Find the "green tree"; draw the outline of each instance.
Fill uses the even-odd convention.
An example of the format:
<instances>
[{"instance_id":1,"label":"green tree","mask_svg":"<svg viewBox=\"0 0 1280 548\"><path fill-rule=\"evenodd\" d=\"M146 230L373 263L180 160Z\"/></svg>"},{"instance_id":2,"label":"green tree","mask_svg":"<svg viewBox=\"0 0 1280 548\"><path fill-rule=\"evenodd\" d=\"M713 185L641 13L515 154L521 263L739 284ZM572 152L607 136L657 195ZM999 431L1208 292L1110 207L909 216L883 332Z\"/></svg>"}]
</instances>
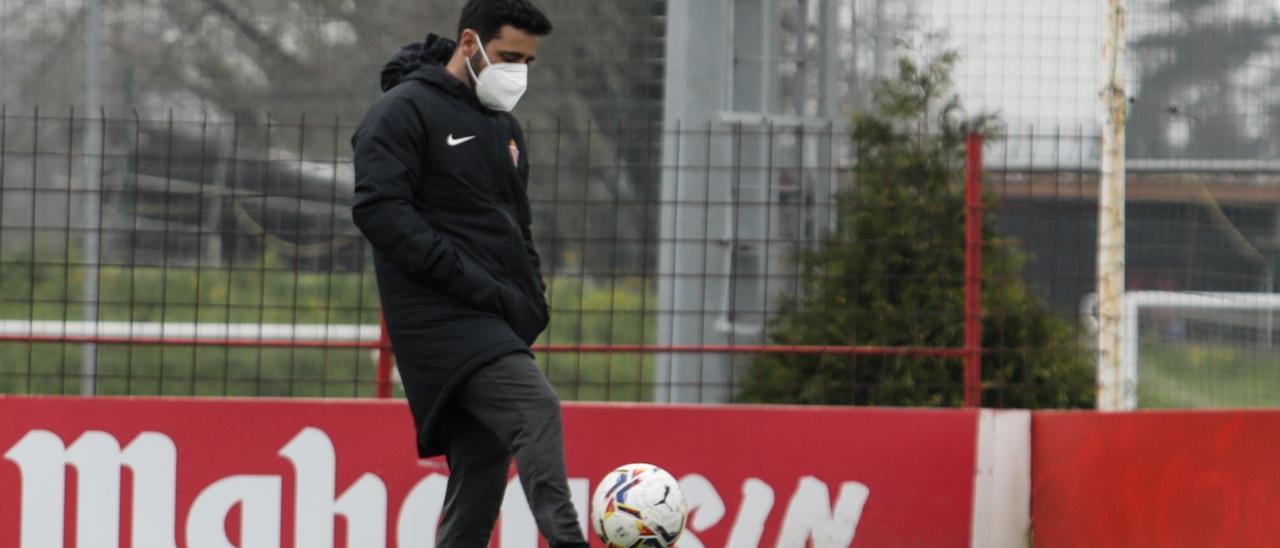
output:
<instances>
[{"instance_id":1,"label":"green tree","mask_svg":"<svg viewBox=\"0 0 1280 548\"><path fill-rule=\"evenodd\" d=\"M1272 157L1277 147L1275 122L1256 122L1278 108L1266 99L1280 75L1276 68L1275 42L1280 36L1280 21L1276 12L1254 1L1237 16L1222 0L1162 0L1144 9L1159 16L1158 23L1135 29L1139 34L1131 44L1138 79L1128 125L1128 156L1143 159L1191 158L1206 159ZM1261 128L1250 131L1250 124L1258 124Z\"/></svg>"},{"instance_id":2,"label":"green tree","mask_svg":"<svg viewBox=\"0 0 1280 548\"><path fill-rule=\"evenodd\" d=\"M897 78L877 83L871 111L854 116L852 133L857 170L857 182L838 196L839 226L812 249L800 252L802 290L783 299L769 327L773 344L907 346L960 348L963 344L964 292L964 141L970 132L990 133L996 121L992 116L966 117L951 87L950 75L958 58L954 51L900 59ZM983 400L986 405L1035 408L1092 406L1095 387L1091 362L1072 324L1049 311L1019 278L1025 256L999 235L990 207L984 218L984 317ZM746 401L773 403L952 406L963 403L962 360L952 358L881 356L852 358L832 356L762 355L752 363L741 396Z\"/></svg>"}]
</instances>

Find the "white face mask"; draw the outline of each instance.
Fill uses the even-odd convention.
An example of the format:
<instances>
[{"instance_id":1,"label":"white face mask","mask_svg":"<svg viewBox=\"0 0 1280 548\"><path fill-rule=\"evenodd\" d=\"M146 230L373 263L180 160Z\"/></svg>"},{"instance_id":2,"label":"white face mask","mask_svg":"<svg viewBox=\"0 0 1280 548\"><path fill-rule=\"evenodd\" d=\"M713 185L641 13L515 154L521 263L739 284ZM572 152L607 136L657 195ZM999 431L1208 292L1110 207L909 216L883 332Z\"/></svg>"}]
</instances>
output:
<instances>
[{"instance_id":1,"label":"white face mask","mask_svg":"<svg viewBox=\"0 0 1280 548\"><path fill-rule=\"evenodd\" d=\"M528 65L520 63L492 63L487 55L482 44L480 44L480 51L488 66L481 74L477 75L472 66L470 58L467 59L467 67L471 77L475 83L477 95L482 104L491 109L506 112L512 111L527 89L528 77Z\"/></svg>"}]
</instances>

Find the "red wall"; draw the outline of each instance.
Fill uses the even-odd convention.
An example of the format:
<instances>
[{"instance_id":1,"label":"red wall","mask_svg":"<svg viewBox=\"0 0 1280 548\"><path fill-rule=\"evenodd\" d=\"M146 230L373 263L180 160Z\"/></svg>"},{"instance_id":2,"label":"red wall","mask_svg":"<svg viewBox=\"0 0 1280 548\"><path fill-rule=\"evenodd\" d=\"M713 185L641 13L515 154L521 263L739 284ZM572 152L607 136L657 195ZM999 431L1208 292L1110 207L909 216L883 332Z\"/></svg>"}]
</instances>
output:
<instances>
[{"instance_id":1,"label":"red wall","mask_svg":"<svg viewBox=\"0 0 1280 548\"><path fill-rule=\"evenodd\" d=\"M1131 414L1039 413L1033 419L1032 511L1036 547L1157 546L1161 547L1280 546L1280 412L1262 412L1147 412Z\"/></svg>"},{"instance_id":2,"label":"red wall","mask_svg":"<svg viewBox=\"0 0 1280 548\"><path fill-rule=\"evenodd\" d=\"M969 544L978 412L802 408L567 405L565 415L569 474L581 493L616 465L644 460L667 468L678 478L706 478L705 488L696 491L702 506L694 510L690 530L706 546L723 546L735 530L755 544L773 546L787 527L816 536L856 530L853 546L964 546ZM20 515L37 510L22 507L22 489L50 490L23 479L19 462L35 468L48 461L60 472L67 457L60 448L77 446L87 454L102 453L102 442L128 447L146 431L153 447L172 445L176 484L169 496L152 497L172 514L172 535L184 546L188 521L195 500L232 476L280 486L257 491L256 501L272 501L271 492L278 493L279 502L253 516L279 515L279 545L295 546L295 493L301 483L332 488L339 497L360 480L372 487L356 510L371 516L385 503L385 518L371 519L394 546L406 498L415 486L439 490L445 468L439 461L420 463L414 457L413 433L407 407L400 402L327 401L29 398L0 397L0 538L0 546L19 546ZM96 477L120 477L120 545L129 546L134 470L111 467ZM64 533L68 546L86 520L76 521L76 489L80 468L66 466ZM307 459L319 472L300 482L301 468L285 455L284 447L304 439ZM337 545L344 546L347 523L326 517L303 525L306 529L334 527ZM238 510L232 509L217 534L227 532L233 544L241 533ZM510 546L528 546L516 532L529 525L503 519ZM163 452L150 454L143 475L165 468ZM97 431L95 445L77 443L89 431ZM412 527L431 518L425 513L407 518ZM747 490L753 493L749 504L743 502ZM91 455L94 463L111 459Z\"/></svg>"},{"instance_id":3,"label":"red wall","mask_svg":"<svg viewBox=\"0 0 1280 548\"><path fill-rule=\"evenodd\" d=\"M256 491L257 513L279 518L278 532L269 545L296 546L298 510L293 502L300 484L332 488L321 518L303 519L302 531L332 530L338 546L347 546L348 518L332 518L331 501L365 487L355 511L394 547L401 525L418 532L433 518L447 470L440 461L418 462L413 456L412 428L407 410L400 402L327 401L29 398L0 397L0 546L21 546L22 518L35 516L34 524L63 521L61 544L69 545L100 517L117 511L120 546L132 544L133 480L170 466L174 482L150 498L163 519L148 516L142 522L184 547L194 502L235 478L265 480L272 489ZM843 545L851 534L853 546L964 546L970 543L978 412L802 408L567 405L565 413L569 475L580 504L604 472L621 463L643 461L659 464L683 480L695 505L685 546L723 546L734 536L744 545L777 545L791 529L813 545ZM1032 423L1032 505L1034 546L1280 546L1280 412L1154 412L1114 414L1048 412L1035 414ZM493 543L500 548L531 548L531 524L520 516L519 495L506 498L510 508ZM78 488L92 475L87 485L109 488L108 477L119 481L118 504L81 507ZM242 525L238 509L231 509L216 532L237 541ZM119 447L149 447L134 467L118 468ZM62 504L55 512L23 506L24 493L39 495L29 501ZM312 468L303 482L302 459Z\"/></svg>"}]
</instances>

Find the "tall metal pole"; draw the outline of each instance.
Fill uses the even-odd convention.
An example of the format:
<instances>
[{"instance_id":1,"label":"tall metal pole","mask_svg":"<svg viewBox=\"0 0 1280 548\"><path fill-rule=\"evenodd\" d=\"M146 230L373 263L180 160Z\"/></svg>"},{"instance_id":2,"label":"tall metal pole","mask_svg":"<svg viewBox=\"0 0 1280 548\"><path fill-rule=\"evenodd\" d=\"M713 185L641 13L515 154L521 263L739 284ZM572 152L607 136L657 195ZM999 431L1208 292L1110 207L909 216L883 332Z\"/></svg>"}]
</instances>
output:
<instances>
[{"instance_id":1,"label":"tall metal pole","mask_svg":"<svg viewBox=\"0 0 1280 548\"><path fill-rule=\"evenodd\" d=\"M873 81L885 76L881 73L884 69L885 57L885 37L886 39L884 0L874 0L873 31L873 67L871 76Z\"/></svg>"},{"instance_id":2,"label":"tall metal pole","mask_svg":"<svg viewBox=\"0 0 1280 548\"><path fill-rule=\"evenodd\" d=\"M1124 332L1125 258L1125 218L1126 180L1125 149L1127 110L1124 65L1127 48L1125 26L1125 0L1102 0L1104 9L1103 18L1102 74L1104 85L1101 96L1103 110L1102 163L1099 197L1098 256L1098 391L1097 406L1099 410L1112 411L1136 408L1136 371L1125 371L1123 356L1123 337L1136 335Z\"/></svg>"},{"instance_id":3,"label":"tall metal pole","mask_svg":"<svg viewBox=\"0 0 1280 548\"><path fill-rule=\"evenodd\" d=\"M794 86L793 106L797 117L805 117L807 113L808 78L810 73L809 50L809 28L810 5L809 0L797 0L797 25L795 30L797 38L796 67ZM799 158L797 165L803 165L803 158ZM827 45L820 43L820 47Z\"/></svg>"},{"instance_id":4,"label":"tall metal pole","mask_svg":"<svg viewBox=\"0 0 1280 548\"><path fill-rule=\"evenodd\" d=\"M729 207L720 204L732 203L731 171L710 169L710 165L726 165L726 137L715 134L716 114L736 104L729 96L758 90L759 86L743 77L744 89L734 89L734 79L745 71L733 64L734 26L748 22L756 11L727 0L670 0L668 4L665 90L663 159L658 287L659 301L657 342L661 345L712 345L729 343L727 336L715 327L718 315L730 272L726 266L730 248L716 243L731 241ZM731 363L725 355L659 354L655 361L655 401L721 403L730 399ZM758 25L744 25L740 28L753 29ZM741 14L744 21L734 21Z\"/></svg>"},{"instance_id":5,"label":"tall metal pole","mask_svg":"<svg viewBox=\"0 0 1280 548\"><path fill-rule=\"evenodd\" d=\"M86 123L84 141L84 179L83 210L84 244L83 321L96 322L98 313L98 274L100 226L100 181L103 147L102 130L103 116L100 78L101 52L100 35L102 19L100 0L85 0L86 34ZM87 342L81 348L81 390L84 395L93 395L96 391L96 345Z\"/></svg>"},{"instance_id":6,"label":"tall metal pole","mask_svg":"<svg viewBox=\"0 0 1280 548\"><path fill-rule=\"evenodd\" d=\"M857 107L861 107L860 96L860 81L858 72L860 67L859 58L860 47L859 40L859 21L858 8L859 0L850 0L850 35L849 40L852 45L849 72L849 87L848 91L849 105Z\"/></svg>"}]
</instances>

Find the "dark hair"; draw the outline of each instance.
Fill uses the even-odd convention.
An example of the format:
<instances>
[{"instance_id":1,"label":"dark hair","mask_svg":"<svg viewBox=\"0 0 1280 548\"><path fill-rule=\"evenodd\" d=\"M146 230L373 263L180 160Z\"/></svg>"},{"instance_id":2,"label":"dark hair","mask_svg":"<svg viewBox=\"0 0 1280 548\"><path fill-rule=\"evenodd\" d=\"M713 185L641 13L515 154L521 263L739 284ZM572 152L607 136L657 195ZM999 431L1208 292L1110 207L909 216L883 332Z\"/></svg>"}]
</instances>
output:
<instances>
[{"instance_id":1,"label":"dark hair","mask_svg":"<svg viewBox=\"0 0 1280 548\"><path fill-rule=\"evenodd\" d=\"M508 25L537 36L545 36L552 32L552 22L528 0L468 0L461 13L458 30L460 41L463 30L472 29L479 33L481 42L485 42L496 38L503 26Z\"/></svg>"}]
</instances>

